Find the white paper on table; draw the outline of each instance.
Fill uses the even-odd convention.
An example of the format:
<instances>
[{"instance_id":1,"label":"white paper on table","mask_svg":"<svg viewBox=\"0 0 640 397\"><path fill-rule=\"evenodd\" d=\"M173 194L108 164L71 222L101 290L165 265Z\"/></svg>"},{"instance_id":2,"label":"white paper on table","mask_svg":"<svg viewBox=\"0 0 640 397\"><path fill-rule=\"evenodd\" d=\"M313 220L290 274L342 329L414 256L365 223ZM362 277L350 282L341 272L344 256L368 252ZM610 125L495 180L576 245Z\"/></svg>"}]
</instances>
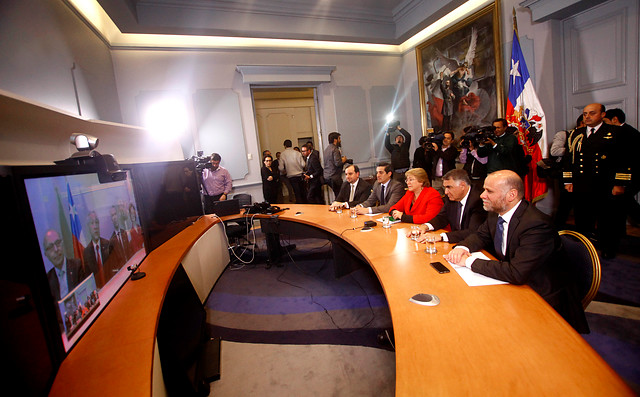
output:
<instances>
[{"instance_id":1,"label":"white paper on table","mask_svg":"<svg viewBox=\"0 0 640 397\"><path fill-rule=\"evenodd\" d=\"M508 284L508 282L503 281L499 280L474 272L470 269L464 266L459 266L452 263L448 262L465 282L466 282L468 286L484 286L491 285ZM476 252L471 254L472 256L479 259L483 259L490 260L486 255L480 252Z\"/></svg>"},{"instance_id":2,"label":"white paper on table","mask_svg":"<svg viewBox=\"0 0 640 397\"><path fill-rule=\"evenodd\" d=\"M370 217L376 216L382 214L380 213L366 213L365 216L372 216Z\"/></svg>"}]
</instances>

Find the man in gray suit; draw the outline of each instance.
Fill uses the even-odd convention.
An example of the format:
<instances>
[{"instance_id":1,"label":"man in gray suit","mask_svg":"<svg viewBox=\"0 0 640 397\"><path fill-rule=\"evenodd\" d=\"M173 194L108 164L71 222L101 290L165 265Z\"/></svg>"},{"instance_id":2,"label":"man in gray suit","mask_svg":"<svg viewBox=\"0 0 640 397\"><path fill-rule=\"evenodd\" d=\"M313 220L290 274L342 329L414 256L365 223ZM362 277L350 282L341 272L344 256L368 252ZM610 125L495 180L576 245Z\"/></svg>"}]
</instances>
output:
<instances>
[{"instance_id":1,"label":"man in gray suit","mask_svg":"<svg viewBox=\"0 0 640 397\"><path fill-rule=\"evenodd\" d=\"M401 199L405 192L402 183L392 179L393 171L393 167L388 163L379 163L376 168L376 174L377 180L374 184L372 192L367 199L356 207L358 214L388 213L390 208Z\"/></svg>"}]
</instances>

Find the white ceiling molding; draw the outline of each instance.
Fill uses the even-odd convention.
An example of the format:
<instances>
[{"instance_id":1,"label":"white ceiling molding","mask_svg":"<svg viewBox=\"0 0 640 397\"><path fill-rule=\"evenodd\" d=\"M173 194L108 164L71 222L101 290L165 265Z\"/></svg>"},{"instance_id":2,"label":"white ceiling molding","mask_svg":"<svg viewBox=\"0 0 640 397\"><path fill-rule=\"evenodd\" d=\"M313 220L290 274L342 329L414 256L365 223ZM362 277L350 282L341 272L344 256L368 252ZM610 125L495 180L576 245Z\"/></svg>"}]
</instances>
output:
<instances>
[{"instance_id":1,"label":"white ceiling molding","mask_svg":"<svg viewBox=\"0 0 640 397\"><path fill-rule=\"evenodd\" d=\"M519 5L530 9L532 13L532 22L541 22L552 19L561 20L599 4L604 2L607 0L524 0Z\"/></svg>"},{"instance_id":2,"label":"white ceiling molding","mask_svg":"<svg viewBox=\"0 0 640 397\"><path fill-rule=\"evenodd\" d=\"M336 68L336 66L304 66L282 65L237 65L236 70L242 75L243 83L248 84L278 85L291 84L315 84L331 82L331 74Z\"/></svg>"}]
</instances>

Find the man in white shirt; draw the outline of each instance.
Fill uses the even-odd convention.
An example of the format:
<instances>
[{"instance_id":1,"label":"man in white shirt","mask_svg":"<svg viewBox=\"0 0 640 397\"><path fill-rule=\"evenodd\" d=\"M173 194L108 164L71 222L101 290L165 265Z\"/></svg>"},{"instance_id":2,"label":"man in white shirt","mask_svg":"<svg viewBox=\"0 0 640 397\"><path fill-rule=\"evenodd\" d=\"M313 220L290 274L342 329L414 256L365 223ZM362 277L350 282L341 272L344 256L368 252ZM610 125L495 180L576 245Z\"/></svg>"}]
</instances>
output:
<instances>
[{"instance_id":1,"label":"man in white shirt","mask_svg":"<svg viewBox=\"0 0 640 397\"><path fill-rule=\"evenodd\" d=\"M289 181L293 189L297 204L302 204L306 203L306 200L304 192L303 177L305 163L301 153L292 149L292 140L286 139L283 144L285 149L281 154L279 161L279 170L281 173L286 173L286 177Z\"/></svg>"}]
</instances>

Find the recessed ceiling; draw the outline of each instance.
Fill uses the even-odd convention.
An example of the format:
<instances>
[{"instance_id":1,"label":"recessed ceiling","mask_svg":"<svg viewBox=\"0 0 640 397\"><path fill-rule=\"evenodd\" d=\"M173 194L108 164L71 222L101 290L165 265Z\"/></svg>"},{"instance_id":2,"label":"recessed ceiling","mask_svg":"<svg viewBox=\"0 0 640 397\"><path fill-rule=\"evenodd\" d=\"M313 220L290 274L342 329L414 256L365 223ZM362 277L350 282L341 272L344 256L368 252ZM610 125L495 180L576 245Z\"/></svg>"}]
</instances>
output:
<instances>
[{"instance_id":1,"label":"recessed ceiling","mask_svg":"<svg viewBox=\"0 0 640 397\"><path fill-rule=\"evenodd\" d=\"M168 34L237 37L336 41L387 44L399 44L465 2L465 0L233 0L97 0L122 33Z\"/></svg>"}]
</instances>

